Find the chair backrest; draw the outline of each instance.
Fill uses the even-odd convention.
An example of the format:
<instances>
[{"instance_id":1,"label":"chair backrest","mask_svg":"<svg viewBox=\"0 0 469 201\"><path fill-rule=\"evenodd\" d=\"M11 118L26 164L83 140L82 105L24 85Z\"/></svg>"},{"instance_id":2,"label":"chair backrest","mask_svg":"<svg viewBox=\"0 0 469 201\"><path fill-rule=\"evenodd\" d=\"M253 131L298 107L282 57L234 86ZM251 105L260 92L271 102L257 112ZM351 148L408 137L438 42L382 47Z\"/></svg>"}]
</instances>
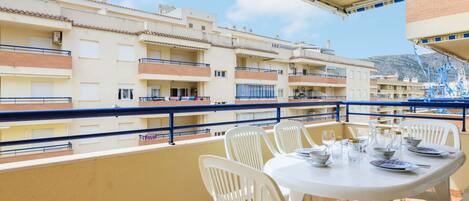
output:
<instances>
[{"instance_id":1,"label":"chair backrest","mask_svg":"<svg viewBox=\"0 0 469 201\"><path fill-rule=\"evenodd\" d=\"M261 136L264 140L264 141L272 152L275 154L276 151L274 150L273 146L268 138L267 134L262 128L251 126L245 126L233 128L227 131L225 135L225 147L227 158L233 160L238 161L242 163L258 170L262 170L264 165L262 149L261 142Z\"/></svg>"},{"instance_id":2,"label":"chair backrest","mask_svg":"<svg viewBox=\"0 0 469 201\"><path fill-rule=\"evenodd\" d=\"M235 161L229 160L216 156L202 155L199 159L199 167L204 184L207 190L215 201L244 201L248 200L251 201L285 201L278 186L276 184L270 177L262 172L248 166Z\"/></svg>"},{"instance_id":3,"label":"chair backrest","mask_svg":"<svg viewBox=\"0 0 469 201\"><path fill-rule=\"evenodd\" d=\"M274 133L275 139L279 152L283 154L293 153L295 149L303 148L302 135L306 138L311 147L317 146L309 134L303 123L296 121L286 120L279 123L274 126Z\"/></svg>"},{"instance_id":4,"label":"chair backrest","mask_svg":"<svg viewBox=\"0 0 469 201\"><path fill-rule=\"evenodd\" d=\"M446 121L438 120L406 120L400 123L399 127L403 132L409 136L420 138L424 142L443 145L446 145L449 133L452 132L453 136L454 143L453 144L454 148L461 149L460 140L460 134L458 128L453 124Z\"/></svg>"}]
</instances>

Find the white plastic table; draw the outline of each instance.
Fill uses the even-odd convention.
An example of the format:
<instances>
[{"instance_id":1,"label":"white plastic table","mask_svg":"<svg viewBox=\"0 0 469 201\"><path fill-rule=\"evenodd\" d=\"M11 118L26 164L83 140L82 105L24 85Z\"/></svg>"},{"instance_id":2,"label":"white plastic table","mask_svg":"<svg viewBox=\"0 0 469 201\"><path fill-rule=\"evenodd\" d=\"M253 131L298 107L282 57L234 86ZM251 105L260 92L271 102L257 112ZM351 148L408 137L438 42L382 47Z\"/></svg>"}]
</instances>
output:
<instances>
[{"instance_id":1,"label":"white plastic table","mask_svg":"<svg viewBox=\"0 0 469 201\"><path fill-rule=\"evenodd\" d=\"M373 166L368 163L374 158L370 157L364 157L359 163L353 164L349 163L346 156L338 159L334 159L334 163L330 167L324 168L314 167L304 160L294 155L282 155L274 157L265 164L264 168L264 172L271 176L279 185L290 189L290 201L301 201L305 194L329 198L353 200L368 201L385 201L415 196L432 187L437 187L437 200L445 201L450 199L449 190L449 177L457 171L465 162L465 154L458 150L453 156L446 158L434 158L417 155L406 150L401 153L401 160L414 163L431 165L430 169L419 168L413 173L389 172ZM455 151L451 148L443 147L448 150Z\"/></svg>"}]
</instances>

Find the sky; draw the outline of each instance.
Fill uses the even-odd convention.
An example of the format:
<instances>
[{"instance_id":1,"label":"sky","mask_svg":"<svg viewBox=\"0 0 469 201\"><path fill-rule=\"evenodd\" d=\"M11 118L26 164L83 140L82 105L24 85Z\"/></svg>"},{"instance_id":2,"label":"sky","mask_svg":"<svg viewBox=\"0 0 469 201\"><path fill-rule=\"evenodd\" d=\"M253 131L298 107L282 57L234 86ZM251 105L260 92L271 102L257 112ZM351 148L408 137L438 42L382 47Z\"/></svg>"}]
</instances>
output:
<instances>
[{"instance_id":1,"label":"sky","mask_svg":"<svg viewBox=\"0 0 469 201\"><path fill-rule=\"evenodd\" d=\"M365 58L373 56L403 54L413 53L413 45L405 37L405 3L400 3L366 11L344 18L308 4L300 0L109 0L109 2L146 11L155 12L160 4L167 4L182 8L189 8L216 14L218 26L230 27L234 25L239 28L244 27L251 29L257 34L269 36L279 36L283 39L295 42L304 42L324 47L327 41L331 40L331 48L335 50L337 55L353 58Z\"/></svg>"}]
</instances>

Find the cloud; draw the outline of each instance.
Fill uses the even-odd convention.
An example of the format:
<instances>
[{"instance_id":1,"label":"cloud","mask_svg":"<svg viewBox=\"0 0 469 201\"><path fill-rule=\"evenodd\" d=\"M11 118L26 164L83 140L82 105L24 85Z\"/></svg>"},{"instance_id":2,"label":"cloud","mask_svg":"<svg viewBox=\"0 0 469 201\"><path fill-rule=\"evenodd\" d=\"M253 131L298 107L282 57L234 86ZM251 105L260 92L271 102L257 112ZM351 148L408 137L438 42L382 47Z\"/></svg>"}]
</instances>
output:
<instances>
[{"instance_id":1,"label":"cloud","mask_svg":"<svg viewBox=\"0 0 469 201\"><path fill-rule=\"evenodd\" d=\"M227 18L232 24L244 23L255 20L265 22L275 22L280 24L280 33L288 38L295 36L297 34L305 34L302 32L309 30L310 28L322 23L321 20L324 20L328 16L326 11L308 4L300 0L236 0L235 4L227 11Z\"/></svg>"}]
</instances>

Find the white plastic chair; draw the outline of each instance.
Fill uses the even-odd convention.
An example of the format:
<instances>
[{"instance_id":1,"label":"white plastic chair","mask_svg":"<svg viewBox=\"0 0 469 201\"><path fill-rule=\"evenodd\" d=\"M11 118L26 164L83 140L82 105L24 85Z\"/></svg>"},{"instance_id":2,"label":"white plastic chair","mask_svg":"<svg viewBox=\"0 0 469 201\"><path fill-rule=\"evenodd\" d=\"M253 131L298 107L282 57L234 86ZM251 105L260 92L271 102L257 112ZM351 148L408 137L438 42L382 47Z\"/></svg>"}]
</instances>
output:
<instances>
[{"instance_id":1,"label":"white plastic chair","mask_svg":"<svg viewBox=\"0 0 469 201\"><path fill-rule=\"evenodd\" d=\"M303 123L296 121L286 120L279 123L274 126L274 131L275 141L277 145L278 149L281 154L286 154L294 152L296 149L303 148L302 137L302 134L306 139L310 146L313 147L318 146L313 140L310 136L308 132Z\"/></svg>"},{"instance_id":2,"label":"white plastic chair","mask_svg":"<svg viewBox=\"0 0 469 201\"><path fill-rule=\"evenodd\" d=\"M262 171L264 164L261 143L261 136L264 140L264 141L272 153L276 156L277 152L271 142L266 132L262 128L251 126L244 126L240 127L233 128L227 131L225 135L225 147L227 158L233 160L238 161L242 163L258 170Z\"/></svg>"},{"instance_id":3,"label":"white plastic chair","mask_svg":"<svg viewBox=\"0 0 469 201\"><path fill-rule=\"evenodd\" d=\"M400 130L404 131L404 134L414 137L422 139L423 142L436 144L443 145L447 145L448 134L451 132L453 136L453 147L458 150L461 150L460 135L458 128L453 124L446 121L438 120L406 120L401 122L399 126Z\"/></svg>"},{"instance_id":4,"label":"white plastic chair","mask_svg":"<svg viewBox=\"0 0 469 201\"><path fill-rule=\"evenodd\" d=\"M285 201L276 183L267 175L253 168L234 161L215 156L202 155L199 159L199 164L200 170L205 187L215 201L244 201L248 200L253 201Z\"/></svg>"}]
</instances>

